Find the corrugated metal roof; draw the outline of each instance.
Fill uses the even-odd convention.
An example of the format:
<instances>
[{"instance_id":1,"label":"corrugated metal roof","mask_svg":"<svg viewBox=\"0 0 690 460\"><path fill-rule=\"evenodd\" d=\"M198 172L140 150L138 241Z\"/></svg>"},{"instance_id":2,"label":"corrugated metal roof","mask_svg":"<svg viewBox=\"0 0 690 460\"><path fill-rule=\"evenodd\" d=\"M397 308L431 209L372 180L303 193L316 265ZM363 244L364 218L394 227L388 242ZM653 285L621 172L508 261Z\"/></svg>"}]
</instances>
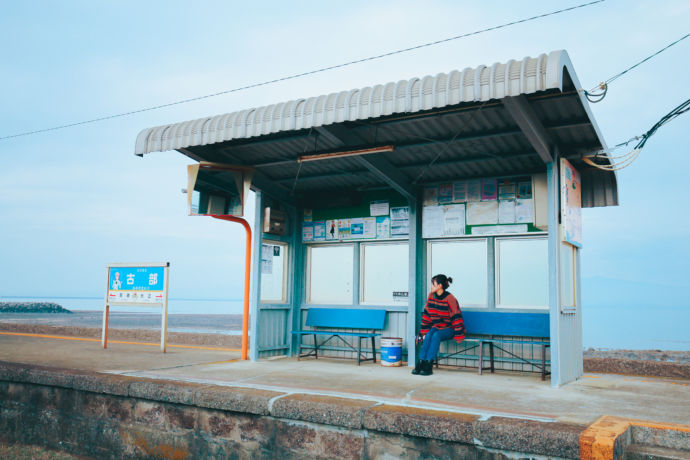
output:
<instances>
[{"instance_id":1,"label":"corrugated metal roof","mask_svg":"<svg viewBox=\"0 0 690 460\"><path fill-rule=\"evenodd\" d=\"M293 131L348 121L363 120L401 113L411 113L445 107L466 102L480 102L551 89L563 89L563 67L571 66L567 53L561 50L538 56L473 68L417 78L335 93L244 110L231 113L145 129L137 136L135 154L140 155L156 151L165 151L210 144L277 133L283 131Z\"/></svg>"},{"instance_id":2,"label":"corrugated metal roof","mask_svg":"<svg viewBox=\"0 0 690 460\"><path fill-rule=\"evenodd\" d=\"M537 57L418 78L277 104L143 130L137 137L135 154L141 155L156 151L177 150L194 159L250 166L267 181L274 185L273 192L294 198L317 192L341 192L386 186L382 179L351 158L334 158L327 161L299 163L299 155L391 144L395 145L395 151L381 155L405 176L414 188L433 182L478 177L497 177L544 172L547 166L500 99L523 95L552 142L583 174L583 207L618 205L616 173L592 170L581 161L582 154L607 147L584 97L567 52L555 51Z\"/></svg>"}]
</instances>

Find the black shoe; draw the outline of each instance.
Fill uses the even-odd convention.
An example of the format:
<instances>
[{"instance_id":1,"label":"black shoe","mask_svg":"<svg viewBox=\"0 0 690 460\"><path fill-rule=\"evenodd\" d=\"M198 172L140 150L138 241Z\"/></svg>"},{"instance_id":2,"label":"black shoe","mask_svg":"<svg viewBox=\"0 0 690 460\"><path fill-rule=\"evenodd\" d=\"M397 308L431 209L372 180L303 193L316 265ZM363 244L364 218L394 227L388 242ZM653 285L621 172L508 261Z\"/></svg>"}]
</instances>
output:
<instances>
[{"instance_id":1,"label":"black shoe","mask_svg":"<svg viewBox=\"0 0 690 460\"><path fill-rule=\"evenodd\" d=\"M417 363L411 373L414 375L416 375L420 374L421 370L421 364L423 361L421 362L417 362Z\"/></svg>"},{"instance_id":2,"label":"black shoe","mask_svg":"<svg viewBox=\"0 0 690 460\"><path fill-rule=\"evenodd\" d=\"M420 367L420 372L419 374L424 376L428 376L433 374L433 361L427 360L423 361Z\"/></svg>"}]
</instances>

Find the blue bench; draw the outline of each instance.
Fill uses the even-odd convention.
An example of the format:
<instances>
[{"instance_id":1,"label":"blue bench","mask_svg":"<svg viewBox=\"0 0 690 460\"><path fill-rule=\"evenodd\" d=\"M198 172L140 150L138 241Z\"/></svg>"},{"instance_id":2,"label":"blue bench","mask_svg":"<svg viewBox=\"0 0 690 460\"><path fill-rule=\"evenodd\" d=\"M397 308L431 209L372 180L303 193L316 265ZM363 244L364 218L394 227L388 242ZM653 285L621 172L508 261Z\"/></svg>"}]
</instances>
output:
<instances>
[{"instance_id":1,"label":"blue bench","mask_svg":"<svg viewBox=\"0 0 690 460\"><path fill-rule=\"evenodd\" d=\"M298 335L300 340L298 351L298 360L304 357L313 356L318 360L318 348L322 347L332 339L337 337L356 353L358 366L363 361L376 361L375 337L382 335L374 331L384 329L386 310L353 309L309 308L305 325L316 329L290 331L294 335ZM364 358L362 352L362 339L371 339L371 346L372 358ZM314 335L314 345L303 345L300 338L305 335ZM353 347L344 337L358 337L358 348ZM323 342L318 345L317 336L330 336ZM302 354L302 348L311 348L310 352ZM355 329L365 330L368 332L356 332ZM321 330L315 328L327 328L330 330Z\"/></svg>"},{"instance_id":2,"label":"blue bench","mask_svg":"<svg viewBox=\"0 0 690 460\"><path fill-rule=\"evenodd\" d=\"M478 371L481 376L483 370L489 370L493 373L495 369L494 364L495 360L494 353L495 348L511 356L511 361L528 364L540 370L542 380L551 373L547 371L546 348L550 347L550 326L548 313L532 313L490 312L464 311L463 316L466 332L466 339L461 345L465 346L462 350L438 356L436 363L437 368L439 359L457 358L468 359L478 359ZM504 345L522 344L541 347L541 359L531 359L523 357L505 349ZM489 351L489 366L484 368L484 351L488 345ZM465 352L478 348L478 355L467 355ZM499 337L519 337L516 339L508 339ZM505 361L509 359L499 359L499 361Z\"/></svg>"}]
</instances>

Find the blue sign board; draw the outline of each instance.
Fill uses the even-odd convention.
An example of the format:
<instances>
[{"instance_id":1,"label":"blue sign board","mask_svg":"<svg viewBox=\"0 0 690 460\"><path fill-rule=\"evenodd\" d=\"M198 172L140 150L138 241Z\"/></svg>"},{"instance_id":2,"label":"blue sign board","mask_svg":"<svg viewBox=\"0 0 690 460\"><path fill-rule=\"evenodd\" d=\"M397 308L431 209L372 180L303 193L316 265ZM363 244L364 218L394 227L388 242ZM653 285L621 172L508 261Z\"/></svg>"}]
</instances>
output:
<instances>
[{"instance_id":1,"label":"blue sign board","mask_svg":"<svg viewBox=\"0 0 690 460\"><path fill-rule=\"evenodd\" d=\"M164 291L164 267L111 267L110 271L109 286L109 290L138 291Z\"/></svg>"},{"instance_id":2,"label":"blue sign board","mask_svg":"<svg viewBox=\"0 0 690 460\"><path fill-rule=\"evenodd\" d=\"M108 276L108 303L134 304L161 304L165 302L166 278L166 266L110 266Z\"/></svg>"}]
</instances>

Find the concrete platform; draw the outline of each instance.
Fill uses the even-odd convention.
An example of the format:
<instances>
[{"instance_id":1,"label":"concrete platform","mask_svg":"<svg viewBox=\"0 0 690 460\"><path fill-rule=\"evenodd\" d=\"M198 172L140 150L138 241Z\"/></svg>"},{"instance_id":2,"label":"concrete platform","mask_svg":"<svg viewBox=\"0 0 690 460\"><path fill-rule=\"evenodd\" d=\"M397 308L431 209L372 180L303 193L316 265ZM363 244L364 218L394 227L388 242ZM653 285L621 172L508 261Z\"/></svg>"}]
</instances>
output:
<instances>
[{"instance_id":1,"label":"concrete platform","mask_svg":"<svg viewBox=\"0 0 690 460\"><path fill-rule=\"evenodd\" d=\"M473 420L507 419L568 427L580 427L577 435L606 416L615 416L617 420L636 420L638 424L653 423L657 427L667 424L690 425L690 380L654 378L606 374L587 374L578 381L553 389L548 381L542 382L538 374L500 371L479 375L472 369L441 368L431 376L412 376L408 367L384 367L379 364L367 363L357 366L353 360L317 359L298 360L285 358L252 362L239 360L239 352L201 347L170 347L167 353L161 353L157 347L125 343L110 343L108 349L101 348L100 342L70 339L51 338L0 333L0 361L29 366L47 366L128 378L127 381L162 380L172 383L225 387L230 392L256 392L269 395L267 412L282 398L306 398L314 402L320 397L373 407L397 407L396 412L437 410L447 414L468 415Z\"/></svg>"},{"instance_id":2,"label":"concrete platform","mask_svg":"<svg viewBox=\"0 0 690 460\"><path fill-rule=\"evenodd\" d=\"M537 420L590 424L604 415L690 425L690 381L684 380L604 374L586 374L581 380L553 389L548 382L542 382L538 374L501 371L479 375L472 369L442 367L431 376L412 376L408 367L384 367L379 364L367 363L358 366L351 360L325 359L277 359L255 362L241 361L239 352L208 349L171 347L164 354L155 346L110 343L108 349L103 349L97 342L8 335L0 335L0 361L60 367L136 377L212 384L235 387L278 390L293 393L327 395L377 401L398 405L441 409L485 416L506 416Z\"/></svg>"}]
</instances>

